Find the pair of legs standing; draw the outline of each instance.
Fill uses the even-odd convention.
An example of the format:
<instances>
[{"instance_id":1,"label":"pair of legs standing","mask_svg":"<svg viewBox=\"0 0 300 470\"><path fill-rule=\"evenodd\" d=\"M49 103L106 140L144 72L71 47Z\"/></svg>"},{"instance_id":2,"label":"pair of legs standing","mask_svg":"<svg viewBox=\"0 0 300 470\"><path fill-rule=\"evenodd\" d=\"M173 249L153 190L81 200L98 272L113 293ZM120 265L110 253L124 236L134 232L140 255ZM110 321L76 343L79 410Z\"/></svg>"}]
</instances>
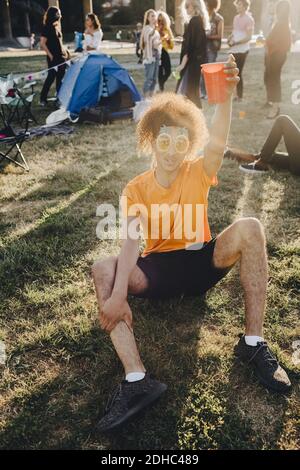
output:
<instances>
[{"instance_id":1,"label":"pair of legs standing","mask_svg":"<svg viewBox=\"0 0 300 470\"><path fill-rule=\"evenodd\" d=\"M279 105L282 99L281 88L281 75L282 69L286 61L287 57L286 53L275 52L271 54L266 54L265 59L265 67L264 80L266 88L267 94L267 102L272 104L277 107L277 112L279 112Z\"/></svg>"},{"instance_id":2,"label":"pair of legs standing","mask_svg":"<svg viewBox=\"0 0 300 470\"><path fill-rule=\"evenodd\" d=\"M270 164L276 168L281 169L287 169L296 175L300 175L300 129L290 117L283 115L277 118L269 135L260 153L260 161L266 164ZM274 152L283 137L287 151L287 153Z\"/></svg>"},{"instance_id":3,"label":"pair of legs standing","mask_svg":"<svg viewBox=\"0 0 300 470\"><path fill-rule=\"evenodd\" d=\"M237 221L221 233L217 238L213 258L214 265L218 268L227 268L240 261L240 277L245 299L246 327L246 335L263 337L263 323L265 306L267 282L267 260L264 231L261 225L256 219L249 218ZM126 374L133 372L145 372L145 367L140 357L133 333L122 320L111 332L110 336L116 351L123 365ZM104 304L111 295L114 286L117 258L110 258L103 261L96 262L93 267L93 275L100 314ZM148 279L137 265L131 274L128 289L129 294L136 295L142 294L148 288Z\"/></svg>"},{"instance_id":4,"label":"pair of legs standing","mask_svg":"<svg viewBox=\"0 0 300 470\"><path fill-rule=\"evenodd\" d=\"M159 67L159 74L158 78L160 90L162 92L164 91L164 87L171 74L171 61L169 53L163 48L162 51L161 59L161 63Z\"/></svg>"},{"instance_id":5,"label":"pair of legs standing","mask_svg":"<svg viewBox=\"0 0 300 470\"><path fill-rule=\"evenodd\" d=\"M51 61L47 58L48 67L49 69L47 77L45 81L41 92L40 99L41 103L47 102L48 94L51 87L54 81L56 80L56 92L58 93L60 89L65 73L66 69L66 65L64 63L63 65L64 59L60 57L55 59ZM57 66L60 65L57 69L51 68Z\"/></svg>"},{"instance_id":6,"label":"pair of legs standing","mask_svg":"<svg viewBox=\"0 0 300 470\"><path fill-rule=\"evenodd\" d=\"M160 58L158 53L153 57L153 62L149 64L145 64L145 80L143 89L143 93L145 97L150 97L153 95L158 80L159 66Z\"/></svg>"},{"instance_id":7,"label":"pair of legs standing","mask_svg":"<svg viewBox=\"0 0 300 470\"><path fill-rule=\"evenodd\" d=\"M237 65L237 67L239 70L239 74L240 80L237 86L237 95L240 100L243 98L244 83L243 80L243 71L248 54L248 52L244 52L246 53L235 53L233 54Z\"/></svg>"}]
</instances>

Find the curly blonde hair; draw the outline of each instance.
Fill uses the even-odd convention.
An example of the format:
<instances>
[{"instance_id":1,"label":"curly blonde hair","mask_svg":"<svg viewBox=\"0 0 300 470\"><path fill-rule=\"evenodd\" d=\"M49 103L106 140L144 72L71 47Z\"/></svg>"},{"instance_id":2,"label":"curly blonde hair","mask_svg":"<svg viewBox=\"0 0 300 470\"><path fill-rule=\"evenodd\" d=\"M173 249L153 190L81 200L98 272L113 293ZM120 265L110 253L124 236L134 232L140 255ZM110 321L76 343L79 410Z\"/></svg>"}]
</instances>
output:
<instances>
[{"instance_id":1,"label":"curly blonde hair","mask_svg":"<svg viewBox=\"0 0 300 470\"><path fill-rule=\"evenodd\" d=\"M138 152L152 156L155 163L155 155L153 150L156 139L160 132L161 126L174 127L181 127L187 129L190 143L189 149L185 159L190 160L194 159L199 151L206 144L208 136L208 132L204 116L201 110L193 103L184 96L169 92L160 94L153 98L150 107L141 118L136 131Z\"/></svg>"}]
</instances>

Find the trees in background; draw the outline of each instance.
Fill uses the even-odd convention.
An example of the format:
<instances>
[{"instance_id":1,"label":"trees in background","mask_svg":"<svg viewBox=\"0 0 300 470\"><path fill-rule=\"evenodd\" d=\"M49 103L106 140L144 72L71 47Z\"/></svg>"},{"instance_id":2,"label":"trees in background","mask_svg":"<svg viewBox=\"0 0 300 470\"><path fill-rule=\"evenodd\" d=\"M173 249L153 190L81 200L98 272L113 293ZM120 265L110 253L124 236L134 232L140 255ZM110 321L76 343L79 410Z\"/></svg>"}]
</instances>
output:
<instances>
[{"instance_id":1,"label":"trees in background","mask_svg":"<svg viewBox=\"0 0 300 470\"><path fill-rule=\"evenodd\" d=\"M10 7L9 0L0 0L0 11L1 15L0 20L3 33L4 37L7 39L13 39L11 22L10 11Z\"/></svg>"},{"instance_id":2,"label":"trees in background","mask_svg":"<svg viewBox=\"0 0 300 470\"><path fill-rule=\"evenodd\" d=\"M45 10L44 11L43 4L47 6L48 2L43 0L0 0L0 35L7 39L11 39L15 36L30 36L31 32L31 24L35 22L40 22Z\"/></svg>"},{"instance_id":3,"label":"trees in background","mask_svg":"<svg viewBox=\"0 0 300 470\"><path fill-rule=\"evenodd\" d=\"M44 11L48 5L48 0L0 0L0 35L10 40L13 36L28 36L32 31L38 33L41 27L41 21ZM93 0L94 12L100 16L104 29L108 28L112 25L133 25L143 20L144 12L148 9L154 7L154 0L131 0L130 6L122 6L118 9L115 7L111 9L103 8L103 5L108 3L107 0ZM83 9L82 0L77 1L71 0L61 0L60 4L63 16L62 24L64 33L72 33L74 30L83 30ZM225 25L229 28L232 24L233 17L236 11L232 0L222 0L221 14L225 17ZM251 9L257 25L257 30L261 29L261 20L262 7L265 2L274 1L278 0L252 0ZM167 10L170 16L175 17L176 13L175 5L179 3L175 0L167 0ZM294 4L298 4L299 0L290 0Z\"/></svg>"},{"instance_id":4,"label":"trees in background","mask_svg":"<svg viewBox=\"0 0 300 470\"><path fill-rule=\"evenodd\" d=\"M112 16L111 20L111 24L124 25L133 24L142 20L144 15L144 12L149 9L154 7L154 0L142 0L144 1L136 0L131 0L130 6L122 7Z\"/></svg>"}]
</instances>

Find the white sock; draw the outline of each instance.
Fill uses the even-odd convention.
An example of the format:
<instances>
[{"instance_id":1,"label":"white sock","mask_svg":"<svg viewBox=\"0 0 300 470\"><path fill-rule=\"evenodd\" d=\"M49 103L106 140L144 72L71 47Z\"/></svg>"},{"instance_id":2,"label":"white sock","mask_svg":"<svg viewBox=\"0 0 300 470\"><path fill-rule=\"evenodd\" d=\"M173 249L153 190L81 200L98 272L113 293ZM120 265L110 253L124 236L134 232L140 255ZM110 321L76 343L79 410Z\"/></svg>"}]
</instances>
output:
<instances>
[{"instance_id":1,"label":"white sock","mask_svg":"<svg viewBox=\"0 0 300 470\"><path fill-rule=\"evenodd\" d=\"M141 372L131 372L133 373L128 373L126 376L126 381L130 382L134 382L142 380L145 376L145 373Z\"/></svg>"},{"instance_id":2,"label":"white sock","mask_svg":"<svg viewBox=\"0 0 300 470\"><path fill-rule=\"evenodd\" d=\"M257 346L258 341L259 342L263 342L265 340L262 337L258 336L246 336L245 334L245 341L248 346Z\"/></svg>"}]
</instances>

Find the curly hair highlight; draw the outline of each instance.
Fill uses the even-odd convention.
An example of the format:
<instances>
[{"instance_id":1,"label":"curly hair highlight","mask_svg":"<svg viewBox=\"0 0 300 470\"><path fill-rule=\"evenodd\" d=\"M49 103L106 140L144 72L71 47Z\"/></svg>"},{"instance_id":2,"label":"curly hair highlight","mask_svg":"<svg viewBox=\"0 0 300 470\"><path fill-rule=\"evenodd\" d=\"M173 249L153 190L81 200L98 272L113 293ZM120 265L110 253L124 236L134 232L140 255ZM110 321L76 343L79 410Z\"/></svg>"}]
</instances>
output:
<instances>
[{"instance_id":1,"label":"curly hair highlight","mask_svg":"<svg viewBox=\"0 0 300 470\"><path fill-rule=\"evenodd\" d=\"M208 136L208 132L204 116L201 110L193 103L184 96L168 92L157 95L153 98L149 109L145 112L137 126L137 131L136 129L138 152L152 156L155 162L155 155L153 150L156 139L162 126L187 128L188 132L190 146L185 159L190 160L195 158L199 150L206 144Z\"/></svg>"}]
</instances>

